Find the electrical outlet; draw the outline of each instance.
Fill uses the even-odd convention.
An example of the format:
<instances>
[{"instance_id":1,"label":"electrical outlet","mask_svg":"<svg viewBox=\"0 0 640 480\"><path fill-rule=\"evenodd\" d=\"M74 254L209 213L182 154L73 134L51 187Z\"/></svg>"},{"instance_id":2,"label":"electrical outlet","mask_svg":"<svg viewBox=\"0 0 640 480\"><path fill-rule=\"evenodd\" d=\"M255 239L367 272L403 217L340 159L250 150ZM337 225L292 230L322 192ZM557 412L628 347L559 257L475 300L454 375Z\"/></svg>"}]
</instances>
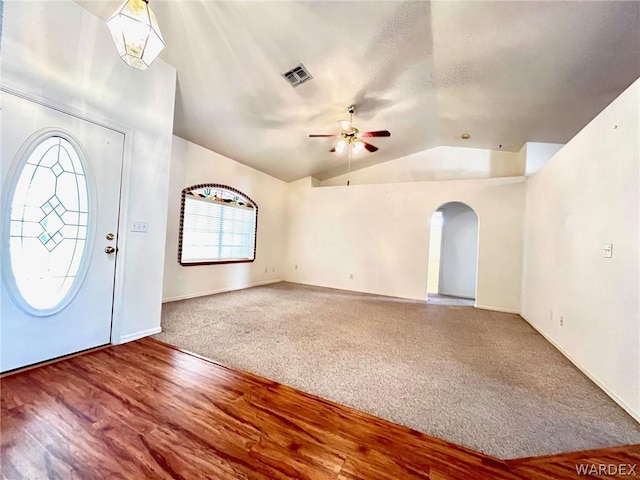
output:
<instances>
[{"instance_id":1,"label":"electrical outlet","mask_svg":"<svg viewBox=\"0 0 640 480\"><path fill-rule=\"evenodd\" d=\"M296 263L295 265L295 270L299 269L298 268L298 266Z\"/></svg>"},{"instance_id":2,"label":"electrical outlet","mask_svg":"<svg viewBox=\"0 0 640 480\"><path fill-rule=\"evenodd\" d=\"M560 326L563 327L564 323L564 319L562 315L560 318Z\"/></svg>"},{"instance_id":3,"label":"electrical outlet","mask_svg":"<svg viewBox=\"0 0 640 480\"><path fill-rule=\"evenodd\" d=\"M266 275L268 273L268 269L269 268L265 267L264 272Z\"/></svg>"},{"instance_id":4,"label":"electrical outlet","mask_svg":"<svg viewBox=\"0 0 640 480\"><path fill-rule=\"evenodd\" d=\"M613 244L609 243L603 245L603 257L606 258L612 258L612 252Z\"/></svg>"},{"instance_id":5,"label":"electrical outlet","mask_svg":"<svg viewBox=\"0 0 640 480\"><path fill-rule=\"evenodd\" d=\"M349 277L351 280L355 277L354 276L352 272Z\"/></svg>"}]
</instances>

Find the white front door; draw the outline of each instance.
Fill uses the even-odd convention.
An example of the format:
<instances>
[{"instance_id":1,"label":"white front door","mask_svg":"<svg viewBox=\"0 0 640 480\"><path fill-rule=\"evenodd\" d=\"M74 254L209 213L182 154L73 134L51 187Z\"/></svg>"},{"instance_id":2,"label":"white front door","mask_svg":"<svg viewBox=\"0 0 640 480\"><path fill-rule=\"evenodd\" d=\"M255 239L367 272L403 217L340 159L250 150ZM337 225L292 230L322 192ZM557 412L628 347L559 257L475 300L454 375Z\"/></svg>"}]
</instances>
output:
<instances>
[{"instance_id":1,"label":"white front door","mask_svg":"<svg viewBox=\"0 0 640 480\"><path fill-rule=\"evenodd\" d=\"M0 333L0 371L6 371L98 346L110 343L122 163L124 139L123 134L2 91L1 162L2 200L0 226L0 255L2 274Z\"/></svg>"}]
</instances>

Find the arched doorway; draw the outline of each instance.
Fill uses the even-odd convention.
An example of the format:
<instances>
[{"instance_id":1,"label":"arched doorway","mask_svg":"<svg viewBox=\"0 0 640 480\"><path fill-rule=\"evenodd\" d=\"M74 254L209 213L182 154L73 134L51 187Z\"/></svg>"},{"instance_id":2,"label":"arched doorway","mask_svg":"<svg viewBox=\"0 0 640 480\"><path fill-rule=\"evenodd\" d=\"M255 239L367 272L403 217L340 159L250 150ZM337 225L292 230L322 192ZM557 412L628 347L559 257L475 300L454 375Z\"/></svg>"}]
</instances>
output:
<instances>
[{"instance_id":1,"label":"arched doorway","mask_svg":"<svg viewBox=\"0 0 640 480\"><path fill-rule=\"evenodd\" d=\"M461 202L448 202L439 207L432 215L430 222L430 236L428 274L427 301L433 303L455 305L474 305L476 296L478 237L478 217L474 210L466 204Z\"/></svg>"}]
</instances>

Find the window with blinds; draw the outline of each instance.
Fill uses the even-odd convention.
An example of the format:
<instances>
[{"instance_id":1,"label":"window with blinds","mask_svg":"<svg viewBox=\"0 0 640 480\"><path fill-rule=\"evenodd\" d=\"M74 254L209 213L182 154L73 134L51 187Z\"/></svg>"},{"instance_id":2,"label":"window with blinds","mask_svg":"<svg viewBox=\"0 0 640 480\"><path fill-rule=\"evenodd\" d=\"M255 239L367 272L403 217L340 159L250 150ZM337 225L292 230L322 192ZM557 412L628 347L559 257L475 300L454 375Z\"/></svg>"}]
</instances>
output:
<instances>
[{"instance_id":1,"label":"window with blinds","mask_svg":"<svg viewBox=\"0 0 640 480\"><path fill-rule=\"evenodd\" d=\"M181 223L179 245L179 263L183 265L196 265L218 263L250 262L255 259L257 216L257 205L247 196L231 187L215 184L194 185L183 190L182 195Z\"/></svg>"}]
</instances>

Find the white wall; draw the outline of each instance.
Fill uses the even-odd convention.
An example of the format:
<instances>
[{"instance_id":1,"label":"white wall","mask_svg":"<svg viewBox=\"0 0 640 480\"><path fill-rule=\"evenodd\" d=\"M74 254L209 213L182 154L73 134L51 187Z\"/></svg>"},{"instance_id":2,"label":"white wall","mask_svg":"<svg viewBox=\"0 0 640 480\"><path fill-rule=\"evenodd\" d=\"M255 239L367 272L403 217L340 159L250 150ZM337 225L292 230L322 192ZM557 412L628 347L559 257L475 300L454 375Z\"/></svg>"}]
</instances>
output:
<instances>
[{"instance_id":1,"label":"white wall","mask_svg":"<svg viewBox=\"0 0 640 480\"><path fill-rule=\"evenodd\" d=\"M528 142L524 144L526 167L525 176L531 176L536 172L562 148L565 144L535 142Z\"/></svg>"},{"instance_id":2,"label":"white wall","mask_svg":"<svg viewBox=\"0 0 640 480\"><path fill-rule=\"evenodd\" d=\"M149 70L143 72L132 69L119 59L108 31L104 23L71 1L62 0L54 2L5 2L1 62L3 85L34 96L90 119L126 131L125 170L131 181L124 185L124 209L121 213L121 226L127 226L134 220L146 220L149 226L148 234L131 233L121 228L119 234L119 258L124 260L118 274L121 281L114 317L113 342L118 343L159 330L166 227L166 206L172 134L176 73L174 68L158 59Z\"/></svg>"},{"instance_id":3,"label":"white wall","mask_svg":"<svg viewBox=\"0 0 640 480\"><path fill-rule=\"evenodd\" d=\"M524 197L524 177L511 178L439 182L421 182L314 188L309 178L289 184L287 207L288 221L286 276L287 281L422 300L426 300L429 229L428 224L432 213L441 205L450 201L461 201L473 208L479 216L479 246L477 304L482 307L519 312L522 244L522 216Z\"/></svg>"},{"instance_id":4,"label":"white wall","mask_svg":"<svg viewBox=\"0 0 640 480\"><path fill-rule=\"evenodd\" d=\"M640 123L640 79L624 92L569 142L527 182L523 279L522 315L640 422L640 300L639 259ZM613 243L613 259L603 258L604 243Z\"/></svg>"},{"instance_id":5,"label":"white wall","mask_svg":"<svg viewBox=\"0 0 640 480\"><path fill-rule=\"evenodd\" d=\"M166 235L165 278L163 292L163 302L204 295L283 280L283 260L286 228L284 205L287 186L284 182L176 136L173 141L171 175L169 192L168 225ZM180 217L181 192L183 188L200 183L220 183L236 188L250 197L258 206L258 226L255 262L249 263L191 266L181 266L178 262L178 237Z\"/></svg>"},{"instance_id":6,"label":"white wall","mask_svg":"<svg viewBox=\"0 0 640 480\"><path fill-rule=\"evenodd\" d=\"M457 202L452 202L441 207L443 218L441 256L440 265L439 294L475 299L477 262L478 219L474 211L464 204Z\"/></svg>"},{"instance_id":7,"label":"white wall","mask_svg":"<svg viewBox=\"0 0 640 480\"><path fill-rule=\"evenodd\" d=\"M420 182L438 180L456 180L520 176L524 174L525 168L524 159L519 157L518 152L510 152L471 148L440 146L386 162L375 165L322 181L321 186L343 186L349 180L351 185L360 184L394 183L405 182ZM353 158L352 168L358 168L358 158L366 159L366 155L376 155L364 151ZM343 161L345 172L347 168L347 159L343 156L336 161Z\"/></svg>"}]
</instances>

